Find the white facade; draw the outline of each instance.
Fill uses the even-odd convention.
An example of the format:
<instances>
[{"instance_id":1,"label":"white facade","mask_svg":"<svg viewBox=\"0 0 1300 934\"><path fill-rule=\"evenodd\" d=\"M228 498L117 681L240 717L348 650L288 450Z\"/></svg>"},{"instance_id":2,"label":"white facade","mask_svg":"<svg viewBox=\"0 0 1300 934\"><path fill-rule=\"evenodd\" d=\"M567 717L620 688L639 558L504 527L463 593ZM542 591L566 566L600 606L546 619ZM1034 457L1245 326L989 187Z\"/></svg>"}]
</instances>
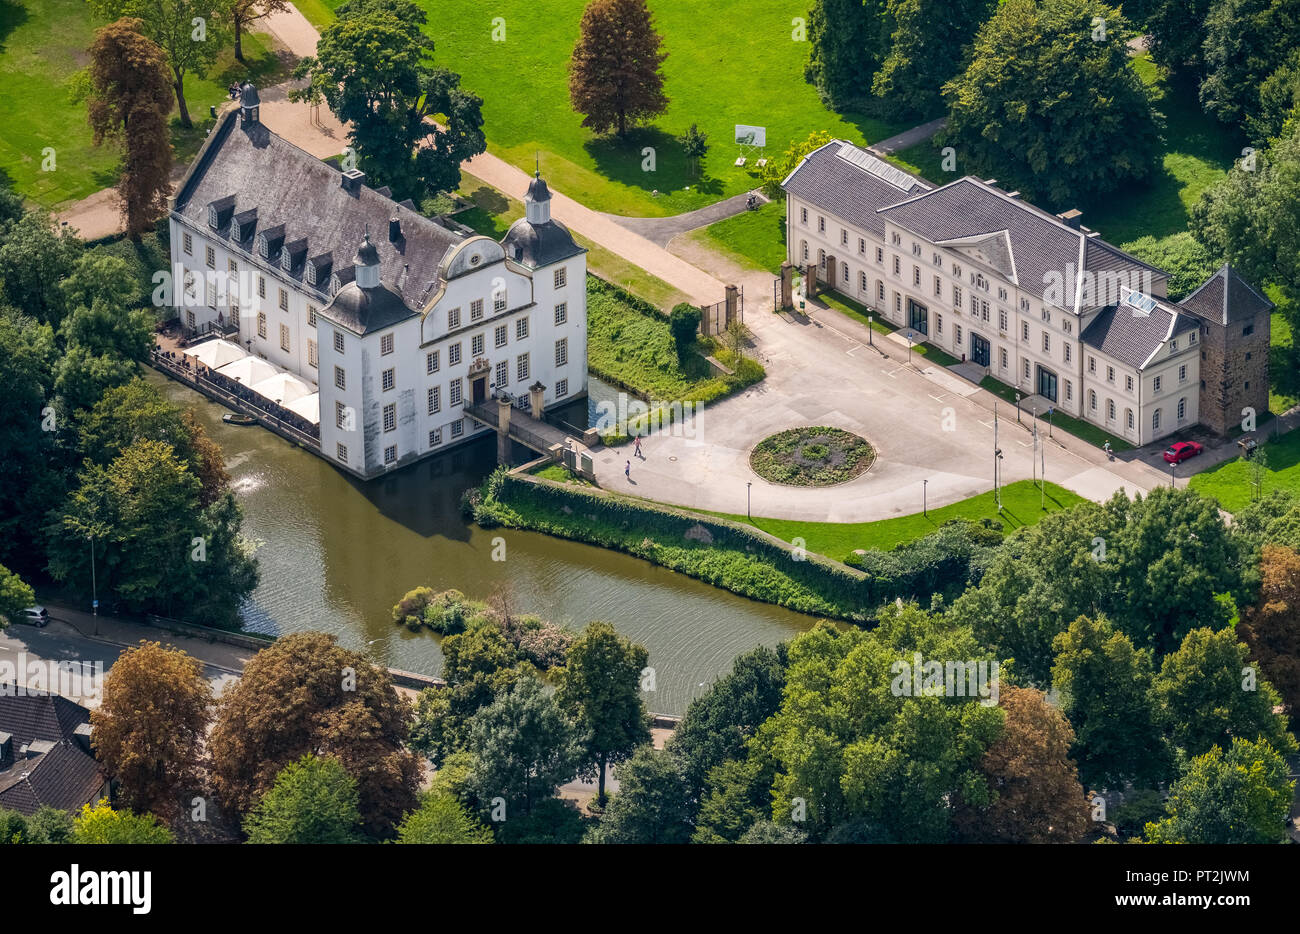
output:
<instances>
[{"instance_id":1,"label":"white facade","mask_svg":"<svg viewBox=\"0 0 1300 934\"><path fill-rule=\"evenodd\" d=\"M789 261L800 267L818 263L820 282L866 306L894 326L916 330L923 339L959 359L986 367L988 374L1028 396L1036 394L1049 398L1056 409L1094 424L1137 446L1194 425L1198 419L1199 356L1195 330L1172 337L1141 367L1121 363L1084 343L1080 337L1102 308L1090 308L1089 289L1108 289L1113 284L1080 278L1073 301L1055 304L1041 284L1025 289L1003 274L987 251L993 236L935 244L885 218L883 238L830 213L826 208L791 194L787 197L787 249ZM1140 291L1164 299L1165 279L1156 275ZM834 283L824 280L831 271L827 259L833 259ZM1087 309L1082 315L1066 309L1063 304Z\"/></svg>"}]
</instances>

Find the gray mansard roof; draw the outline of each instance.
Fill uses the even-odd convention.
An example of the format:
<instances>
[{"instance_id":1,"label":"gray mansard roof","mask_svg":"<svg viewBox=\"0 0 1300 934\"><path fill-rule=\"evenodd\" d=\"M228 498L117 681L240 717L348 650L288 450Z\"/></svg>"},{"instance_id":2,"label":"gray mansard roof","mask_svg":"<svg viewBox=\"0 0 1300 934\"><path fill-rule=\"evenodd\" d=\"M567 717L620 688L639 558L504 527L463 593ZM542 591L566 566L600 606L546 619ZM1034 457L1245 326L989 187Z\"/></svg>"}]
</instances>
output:
<instances>
[{"instance_id":1,"label":"gray mansard roof","mask_svg":"<svg viewBox=\"0 0 1300 934\"><path fill-rule=\"evenodd\" d=\"M1098 276L1106 274L1149 276L1154 291L1154 282L1168 278L1166 274L1083 230L1074 229L1056 217L975 178L966 177L881 210L882 217L932 242L957 248L994 240L1004 252L1010 273L1008 278L1024 291L1044 296L1049 283L1060 282L1063 302L1053 302L1076 313L1097 307L1098 292L1078 300L1078 271L1086 271Z\"/></svg>"},{"instance_id":2,"label":"gray mansard roof","mask_svg":"<svg viewBox=\"0 0 1300 934\"><path fill-rule=\"evenodd\" d=\"M1224 264L1215 274L1180 302L1183 307L1207 320L1224 326L1244 320L1251 320L1260 312L1273 310L1274 304L1249 285L1230 265Z\"/></svg>"},{"instance_id":3,"label":"gray mansard roof","mask_svg":"<svg viewBox=\"0 0 1300 934\"><path fill-rule=\"evenodd\" d=\"M363 335L388 327L415 314L396 293L383 284L374 288L362 289L354 281L342 287L322 314L354 332Z\"/></svg>"},{"instance_id":4,"label":"gray mansard roof","mask_svg":"<svg viewBox=\"0 0 1300 934\"><path fill-rule=\"evenodd\" d=\"M879 210L921 192L930 191L929 185L868 152L845 141L836 140L808 154L783 182L782 187L790 194L823 207L829 212L853 225L883 237L885 226Z\"/></svg>"},{"instance_id":5,"label":"gray mansard roof","mask_svg":"<svg viewBox=\"0 0 1300 934\"><path fill-rule=\"evenodd\" d=\"M1148 302L1152 309L1144 314L1144 309L1125 302L1109 306L1098 313L1081 334L1081 340L1087 346L1092 347L1123 364L1142 370L1166 342L1189 331L1199 330L1199 324L1196 318L1160 301Z\"/></svg>"},{"instance_id":6,"label":"gray mansard roof","mask_svg":"<svg viewBox=\"0 0 1300 934\"><path fill-rule=\"evenodd\" d=\"M254 209L253 223L231 247L246 254L248 263L276 269L277 274L295 279L303 290L318 292L328 302L330 274L350 282L352 269L347 264L367 230L379 253L382 280L411 311L418 311L437 288L438 267L446 251L464 237L361 183L353 193L343 188L343 173L274 134L262 123L241 124L237 109L224 114L181 184L173 209L186 223L208 235L228 240L232 217L247 218ZM333 263L313 286L307 282L305 257L317 258L328 255ZM257 233L275 232L274 252L265 260L257 252ZM220 201L219 227L214 231L208 223L208 205ZM290 245L295 260L289 270L281 269L281 249ZM394 241L389 238L389 221L394 217L400 221L400 236Z\"/></svg>"}]
</instances>

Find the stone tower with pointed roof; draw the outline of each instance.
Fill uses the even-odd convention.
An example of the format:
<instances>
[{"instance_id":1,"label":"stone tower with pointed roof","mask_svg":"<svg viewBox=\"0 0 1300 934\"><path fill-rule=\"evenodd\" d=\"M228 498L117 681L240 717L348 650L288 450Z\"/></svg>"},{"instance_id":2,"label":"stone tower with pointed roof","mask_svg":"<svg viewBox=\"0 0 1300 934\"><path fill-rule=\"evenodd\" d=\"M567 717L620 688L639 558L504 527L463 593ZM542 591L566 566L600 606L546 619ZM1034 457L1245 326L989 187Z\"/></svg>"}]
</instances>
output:
<instances>
[{"instance_id":1,"label":"stone tower with pointed roof","mask_svg":"<svg viewBox=\"0 0 1300 934\"><path fill-rule=\"evenodd\" d=\"M1225 435L1242 426L1247 409L1253 409L1257 420L1268 410L1269 384L1270 316L1274 304L1249 285L1230 265L1226 264L1204 283L1182 300L1180 305L1200 319L1202 338L1201 346L1199 411L1201 423L1218 434Z\"/></svg>"}]
</instances>

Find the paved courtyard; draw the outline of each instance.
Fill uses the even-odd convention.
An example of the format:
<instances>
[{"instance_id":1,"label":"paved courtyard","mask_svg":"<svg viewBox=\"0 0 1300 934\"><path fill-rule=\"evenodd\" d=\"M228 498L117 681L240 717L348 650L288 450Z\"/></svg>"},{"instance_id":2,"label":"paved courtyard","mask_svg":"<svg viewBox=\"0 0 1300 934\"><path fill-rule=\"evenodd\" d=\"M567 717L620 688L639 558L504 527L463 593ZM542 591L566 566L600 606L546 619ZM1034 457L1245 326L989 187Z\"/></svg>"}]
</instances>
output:
<instances>
[{"instance_id":1,"label":"paved courtyard","mask_svg":"<svg viewBox=\"0 0 1300 934\"><path fill-rule=\"evenodd\" d=\"M830 309L813 308L809 318L750 311L745 318L756 338L753 351L767 369L768 378L743 393L706 408L692 438L672 433L652 436L643 445L644 459L634 456L631 445L596 451L597 481L605 488L705 510L744 514L748 482L753 516L847 522L876 520L921 511L924 498L934 508L990 490L993 484L994 404L999 408L1003 482L1030 478L1036 470L1028 414L1019 425L1013 407L951 372L914 355L909 365L906 341L897 335L867 337L868 328ZM877 450L877 461L865 475L841 485L812 489L773 484L758 477L748 466L749 451L765 436L787 428L823 424L846 429L867 438ZM1107 460L1102 452L1059 431L1050 441L1040 422L1040 457L1045 458L1047 478L1090 499L1103 500L1122 487L1131 494L1169 480L1140 461ZM623 474L627 460L632 461L630 482Z\"/></svg>"}]
</instances>

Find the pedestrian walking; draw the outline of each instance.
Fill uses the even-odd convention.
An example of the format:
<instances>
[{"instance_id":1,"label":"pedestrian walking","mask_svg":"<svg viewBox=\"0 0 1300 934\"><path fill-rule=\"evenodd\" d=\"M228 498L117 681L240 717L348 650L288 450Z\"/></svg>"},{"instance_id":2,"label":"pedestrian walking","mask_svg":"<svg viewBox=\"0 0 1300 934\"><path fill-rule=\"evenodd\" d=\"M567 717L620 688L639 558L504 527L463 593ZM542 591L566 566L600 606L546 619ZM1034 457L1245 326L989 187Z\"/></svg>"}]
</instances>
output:
<instances>
[{"instance_id":1,"label":"pedestrian walking","mask_svg":"<svg viewBox=\"0 0 1300 934\"><path fill-rule=\"evenodd\" d=\"M641 448L641 440L640 436L636 436L634 440L634 451L635 455L643 459L644 459Z\"/></svg>"},{"instance_id":2,"label":"pedestrian walking","mask_svg":"<svg viewBox=\"0 0 1300 934\"><path fill-rule=\"evenodd\" d=\"M627 460L625 464L625 476L630 482L630 460Z\"/></svg>"}]
</instances>

